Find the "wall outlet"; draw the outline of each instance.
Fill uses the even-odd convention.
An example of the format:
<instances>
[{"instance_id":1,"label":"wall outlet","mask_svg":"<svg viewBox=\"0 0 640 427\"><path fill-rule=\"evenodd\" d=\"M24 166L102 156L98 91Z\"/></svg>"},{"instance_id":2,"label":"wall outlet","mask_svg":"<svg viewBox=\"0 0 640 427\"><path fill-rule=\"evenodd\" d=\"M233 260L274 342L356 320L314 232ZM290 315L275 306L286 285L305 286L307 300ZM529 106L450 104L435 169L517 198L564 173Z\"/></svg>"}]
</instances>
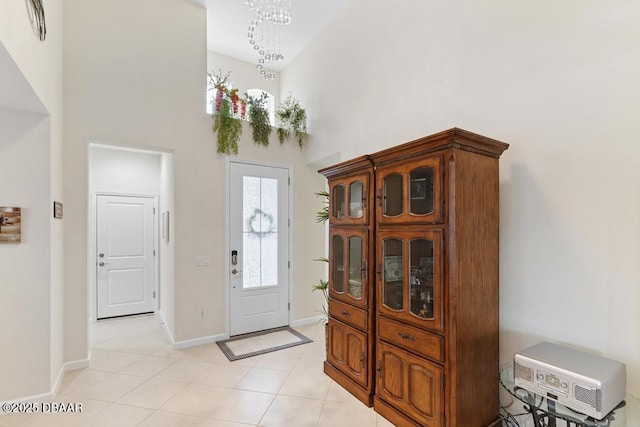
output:
<instances>
[{"instance_id":1,"label":"wall outlet","mask_svg":"<svg viewBox=\"0 0 640 427\"><path fill-rule=\"evenodd\" d=\"M210 264L210 257L208 256L196 256L196 266L209 266Z\"/></svg>"}]
</instances>

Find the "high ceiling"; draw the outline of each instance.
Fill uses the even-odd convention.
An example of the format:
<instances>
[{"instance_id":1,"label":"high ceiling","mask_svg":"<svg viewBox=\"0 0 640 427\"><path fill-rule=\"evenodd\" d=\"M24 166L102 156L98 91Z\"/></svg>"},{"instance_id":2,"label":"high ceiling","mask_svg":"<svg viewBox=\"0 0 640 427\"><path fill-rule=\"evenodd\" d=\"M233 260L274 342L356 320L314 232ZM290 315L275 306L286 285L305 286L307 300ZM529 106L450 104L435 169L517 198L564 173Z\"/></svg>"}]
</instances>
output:
<instances>
[{"instance_id":1,"label":"high ceiling","mask_svg":"<svg viewBox=\"0 0 640 427\"><path fill-rule=\"evenodd\" d=\"M207 40L208 50L251 63L257 63L258 55L249 44L247 35L250 18L249 10L244 0L206 0L207 14ZM285 58L274 70L281 71L335 16L346 4L349 0L291 0L292 6L292 21L288 26L283 26L281 34L282 52Z\"/></svg>"}]
</instances>

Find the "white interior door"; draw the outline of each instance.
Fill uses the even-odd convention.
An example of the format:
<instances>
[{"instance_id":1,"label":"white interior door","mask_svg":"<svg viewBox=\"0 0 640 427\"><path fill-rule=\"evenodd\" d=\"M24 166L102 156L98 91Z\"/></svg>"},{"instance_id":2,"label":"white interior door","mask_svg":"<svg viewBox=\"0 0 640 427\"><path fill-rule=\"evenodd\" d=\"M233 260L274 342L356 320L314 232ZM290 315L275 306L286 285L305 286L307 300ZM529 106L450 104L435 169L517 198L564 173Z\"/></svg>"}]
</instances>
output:
<instances>
[{"instance_id":1,"label":"white interior door","mask_svg":"<svg viewBox=\"0 0 640 427\"><path fill-rule=\"evenodd\" d=\"M288 325L289 293L289 171L285 168L230 162L229 202L230 212L230 249L229 282L231 287L230 294L230 336Z\"/></svg>"},{"instance_id":2,"label":"white interior door","mask_svg":"<svg viewBox=\"0 0 640 427\"><path fill-rule=\"evenodd\" d=\"M97 319L119 316L152 312L155 310L154 238L154 198L145 197L97 195L96 239Z\"/></svg>"}]
</instances>

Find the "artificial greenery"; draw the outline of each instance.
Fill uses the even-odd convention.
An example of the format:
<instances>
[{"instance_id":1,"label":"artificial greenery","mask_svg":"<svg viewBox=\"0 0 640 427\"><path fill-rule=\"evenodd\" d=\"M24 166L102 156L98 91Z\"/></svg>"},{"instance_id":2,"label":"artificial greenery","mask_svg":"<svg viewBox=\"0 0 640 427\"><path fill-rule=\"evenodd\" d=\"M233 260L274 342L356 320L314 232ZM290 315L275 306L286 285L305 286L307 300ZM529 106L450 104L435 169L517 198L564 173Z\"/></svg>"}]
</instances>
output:
<instances>
[{"instance_id":1,"label":"artificial greenery","mask_svg":"<svg viewBox=\"0 0 640 427\"><path fill-rule=\"evenodd\" d=\"M223 99L218 114L214 114L213 126L212 127L214 133L217 133L217 152L223 154L238 154L238 141L242 132L242 124L241 120L236 118L231 115L231 102L227 99Z\"/></svg>"},{"instance_id":2,"label":"artificial greenery","mask_svg":"<svg viewBox=\"0 0 640 427\"><path fill-rule=\"evenodd\" d=\"M279 121L280 125L277 131L280 143L282 144L290 137L292 133L300 148L304 147L304 141L307 136L307 118L306 111L300 106L299 102L290 95L279 105L276 111L276 115Z\"/></svg>"},{"instance_id":3,"label":"artificial greenery","mask_svg":"<svg viewBox=\"0 0 640 427\"><path fill-rule=\"evenodd\" d=\"M242 121L246 119L252 128L252 138L257 145L268 146L272 129L267 108L268 95L264 93L258 97L254 97L247 94L243 97L238 96L238 88L231 88L230 73L223 74L221 70L217 73L209 73L209 90L214 91L213 120L212 130L217 137L217 152L221 154L238 154L238 142L242 133ZM277 107L276 114L280 124L277 133L281 144L292 135L302 149L307 133L307 118L305 110L300 106L299 102L290 95L287 99Z\"/></svg>"},{"instance_id":4,"label":"artificial greenery","mask_svg":"<svg viewBox=\"0 0 640 427\"><path fill-rule=\"evenodd\" d=\"M272 130L268 111L266 107L267 99L267 94L263 92L260 97L254 97L246 94L247 103L249 107L248 110L248 120L253 130L253 139L256 144L265 146L269 146L269 136Z\"/></svg>"}]
</instances>

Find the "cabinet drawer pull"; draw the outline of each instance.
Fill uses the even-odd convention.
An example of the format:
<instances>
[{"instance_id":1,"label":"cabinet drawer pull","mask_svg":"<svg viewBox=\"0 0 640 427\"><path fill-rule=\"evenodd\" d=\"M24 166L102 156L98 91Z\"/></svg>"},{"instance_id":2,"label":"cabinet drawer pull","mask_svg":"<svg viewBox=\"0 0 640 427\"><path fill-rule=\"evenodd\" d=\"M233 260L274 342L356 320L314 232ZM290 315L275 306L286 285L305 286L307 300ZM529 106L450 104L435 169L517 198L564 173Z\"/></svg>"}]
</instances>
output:
<instances>
[{"instance_id":1,"label":"cabinet drawer pull","mask_svg":"<svg viewBox=\"0 0 640 427\"><path fill-rule=\"evenodd\" d=\"M406 340L415 341L415 338L413 336L400 332L398 334L402 339Z\"/></svg>"},{"instance_id":2,"label":"cabinet drawer pull","mask_svg":"<svg viewBox=\"0 0 640 427\"><path fill-rule=\"evenodd\" d=\"M347 317L350 317L350 313L348 311L344 310L343 311L342 309L341 314Z\"/></svg>"}]
</instances>

